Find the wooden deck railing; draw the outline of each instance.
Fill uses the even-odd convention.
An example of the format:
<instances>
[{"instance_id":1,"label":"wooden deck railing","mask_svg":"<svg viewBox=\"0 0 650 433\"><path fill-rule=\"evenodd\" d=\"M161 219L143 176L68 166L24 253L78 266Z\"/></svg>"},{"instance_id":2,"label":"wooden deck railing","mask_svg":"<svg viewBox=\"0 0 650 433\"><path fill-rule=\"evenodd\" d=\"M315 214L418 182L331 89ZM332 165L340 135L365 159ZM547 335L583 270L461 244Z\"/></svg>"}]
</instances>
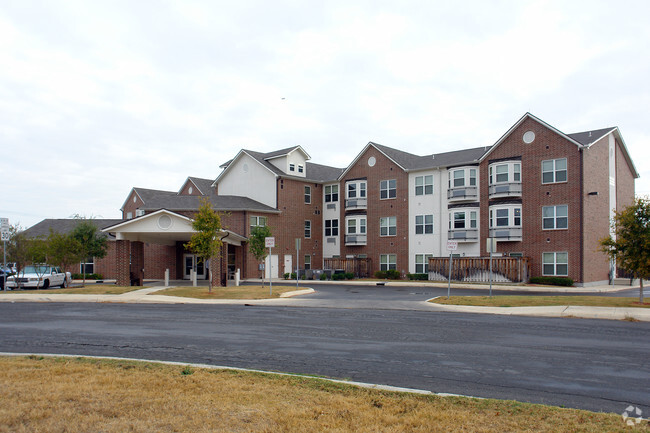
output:
<instances>
[{"instance_id":1,"label":"wooden deck railing","mask_svg":"<svg viewBox=\"0 0 650 433\"><path fill-rule=\"evenodd\" d=\"M371 263L371 258L324 258L324 269L335 270L342 270L347 273L353 273L358 278L366 278L370 277Z\"/></svg>"},{"instance_id":2,"label":"wooden deck railing","mask_svg":"<svg viewBox=\"0 0 650 433\"><path fill-rule=\"evenodd\" d=\"M530 277L529 266L529 259L526 257L492 257L492 265L493 281L498 282L522 282L527 283ZM477 282L488 282L490 273L489 257L461 257L463 258L453 258L451 278L454 281ZM447 280L449 277L449 257L436 257L429 259L429 280Z\"/></svg>"}]
</instances>

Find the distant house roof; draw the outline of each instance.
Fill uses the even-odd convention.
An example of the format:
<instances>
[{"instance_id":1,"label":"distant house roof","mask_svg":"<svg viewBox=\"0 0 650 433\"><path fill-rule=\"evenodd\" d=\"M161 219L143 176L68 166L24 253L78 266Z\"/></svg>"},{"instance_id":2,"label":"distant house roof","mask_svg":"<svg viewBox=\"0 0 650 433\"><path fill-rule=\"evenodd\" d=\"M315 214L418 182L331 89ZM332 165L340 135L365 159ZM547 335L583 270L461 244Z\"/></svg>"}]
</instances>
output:
<instances>
[{"instance_id":1,"label":"distant house roof","mask_svg":"<svg viewBox=\"0 0 650 433\"><path fill-rule=\"evenodd\" d=\"M30 238L47 238L51 231L66 234L72 232L72 231L80 221L87 221L95 225L99 230L122 221L122 219L90 219L82 220L70 218L68 219L45 219L24 231L25 235ZM112 236L106 233L105 235L110 239L115 239Z\"/></svg>"},{"instance_id":2,"label":"distant house roof","mask_svg":"<svg viewBox=\"0 0 650 433\"><path fill-rule=\"evenodd\" d=\"M187 178L195 184L201 194L207 196L216 194L212 185L215 179L206 179L194 177L189 177Z\"/></svg>"}]
</instances>

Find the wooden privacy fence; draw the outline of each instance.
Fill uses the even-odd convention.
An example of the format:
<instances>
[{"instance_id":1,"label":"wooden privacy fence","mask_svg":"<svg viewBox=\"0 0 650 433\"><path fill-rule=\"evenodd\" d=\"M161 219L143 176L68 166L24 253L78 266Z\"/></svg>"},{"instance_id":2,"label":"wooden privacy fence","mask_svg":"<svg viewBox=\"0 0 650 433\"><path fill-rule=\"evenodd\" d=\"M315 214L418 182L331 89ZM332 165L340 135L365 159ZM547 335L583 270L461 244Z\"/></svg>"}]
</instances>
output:
<instances>
[{"instance_id":1,"label":"wooden privacy fence","mask_svg":"<svg viewBox=\"0 0 650 433\"><path fill-rule=\"evenodd\" d=\"M341 270L347 273L353 273L358 278L366 278L370 277L371 263L371 258L324 258L324 269L336 271L337 270Z\"/></svg>"},{"instance_id":2,"label":"wooden privacy fence","mask_svg":"<svg viewBox=\"0 0 650 433\"><path fill-rule=\"evenodd\" d=\"M521 282L525 283L529 282L530 273L529 270L529 258L525 257L492 257L492 280L496 282ZM463 257L461 258L453 258L451 279L455 281L476 282L488 282L490 277L490 261L489 257ZM438 257L434 258L429 258L429 280L447 280L449 277L449 257Z\"/></svg>"}]
</instances>

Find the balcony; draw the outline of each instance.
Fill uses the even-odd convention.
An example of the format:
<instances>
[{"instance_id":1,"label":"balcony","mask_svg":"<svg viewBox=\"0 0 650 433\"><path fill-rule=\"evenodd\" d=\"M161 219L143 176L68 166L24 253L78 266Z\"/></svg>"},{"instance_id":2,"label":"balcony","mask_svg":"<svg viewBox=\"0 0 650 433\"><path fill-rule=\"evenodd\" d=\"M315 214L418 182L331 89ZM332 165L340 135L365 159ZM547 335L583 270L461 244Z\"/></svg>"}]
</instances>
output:
<instances>
[{"instance_id":1,"label":"balcony","mask_svg":"<svg viewBox=\"0 0 650 433\"><path fill-rule=\"evenodd\" d=\"M367 198L363 197L365 198L358 198L346 199L345 203L346 211L357 210L363 210L367 209Z\"/></svg>"},{"instance_id":2,"label":"balcony","mask_svg":"<svg viewBox=\"0 0 650 433\"><path fill-rule=\"evenodd\" d=\"M448 235L448 240L454 240L460 242L478 242L478 229L474 228L472 229L455 229L449 230Z\"/></svg>"},{"instance_id":3,"label":"balcony","mask_svg":"<svg viewBox=\"0 0 650 433\"><path fill-rule=\"evenodd\" d=\"M494 184L489 186L489 198L507 197L520 196L522 195L522 189L521 182L513 182L509 183L500 183Z\"/></svg>"},{"instance_id":4,"label":"balcony","mask_svg":"<svg viewBox=\"0 0 650 433\"><path fill-rule=\"evenodd\" d=\"M478 197L478 190L476 186L469 186L467 187L457 187L448 189L448 200L451 201L476 200Z\"/></svg>"},{"instance_id":5,"label":"balcony","mask_svg":"<svg viewBox=\"0 0 650 433\"><path fill-rule=\"evenodd\" d=\"M522 227L498 227L496 228L491 228L489 231L489 236L498 240L496 241L522 241Z\"/></svg>"},{"instance_id":6,"label":"balcony","mask_svg":"<svg viewBox=\"0 0 650 433\"><path fill-rule=\"evenodd\" d=\"M365 246L367 242L367 235L365 234L354 234L352 235L346 235L345 238L345 245L348 246Z\"/></svg>"}]
</instances>

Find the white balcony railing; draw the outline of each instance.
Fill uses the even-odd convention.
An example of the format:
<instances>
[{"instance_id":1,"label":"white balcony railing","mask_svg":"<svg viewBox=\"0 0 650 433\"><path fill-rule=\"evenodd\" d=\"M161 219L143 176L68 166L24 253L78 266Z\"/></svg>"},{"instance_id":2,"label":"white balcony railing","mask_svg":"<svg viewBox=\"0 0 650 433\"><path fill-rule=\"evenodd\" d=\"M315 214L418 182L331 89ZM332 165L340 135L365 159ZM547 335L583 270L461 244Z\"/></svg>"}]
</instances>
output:
<instances>
[{"instance_id":1,"label":"white balcony railing","mask_svg":"<svg viewBox=\"0 0 650 433\"><path fill-rule=\"evenodd\" d=\"M494 184L489 186L489 198L497 197L501 197L522 196L522 189L521 182L513 182L511 183L500 183Z\"/></svg>"},{"instance_id":2,"label":"white balcony railing","mask_svg":"<svg viewBox=\"0 0 650 433\"><path fill-rule=\"evenodd\" d=\"M490 228L489 233L490 237L495 238L499 241L522 241L522 227L498 227L496 228Z\"/></svg>"},{"instance_id":3,"label":"white balcony railing","mask_svg":"<svg viewBox=\"0 0 650 433\"><path fill-rule=\"evenodd\" d=\"M472 229L453 229L448 232L448 240L455 240L461 242L478 242L478 229L474 228Z\"/></svg>"},{"instance_id":4,"label":"white balcony railing","mask_svg":"<svg viewBox=\"0 0 650 433\"><path fill-rule=\"evenodd\" d=\"M346 209L347 210L367 209L367 198L363 197L365 198L358 198L346 199L345 203Z\"/></svg>"},{"instance_id":5,"label":"white balcony railing","mask_svg":"<svg viewBox=\"0 0 650 433\"><path fill-rule=\"evenodd\" d=\"M467 187L457 187L448 189L448 199L451 201L472 200L476 200L478 197L478 190L476 186L471 186Z\"/></svg>"},{"instance_id":6,"label":"white balcony railing","mask_svg":"<svg viewBox=\"0 0 650 433\"><path fill-rule=\"evenodd\" d=\"M365 234L351 234L349 235L345 235L345 245L348 246L362 246L366 245L367 241L367 235Z\"/></svg>"}]
</instances>

